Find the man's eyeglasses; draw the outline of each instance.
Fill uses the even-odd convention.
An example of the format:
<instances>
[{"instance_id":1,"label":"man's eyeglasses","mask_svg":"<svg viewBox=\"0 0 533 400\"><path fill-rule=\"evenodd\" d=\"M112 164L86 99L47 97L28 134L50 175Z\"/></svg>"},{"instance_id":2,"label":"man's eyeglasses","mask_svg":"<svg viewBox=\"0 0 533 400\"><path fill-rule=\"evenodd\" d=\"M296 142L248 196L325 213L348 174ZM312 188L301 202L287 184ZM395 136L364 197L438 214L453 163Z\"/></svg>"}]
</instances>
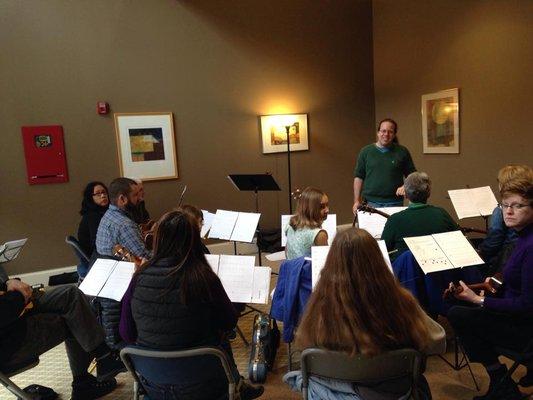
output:
<instances>
[{"instance_id":1,"label":"man's eyeglasses","mask_svg":"<svg viewBox=\"0 0 533 400\"><path fill-rule=\"evenodd\" d=\"M527 204L522 204L518 203L508 204L502 203L498 205L502 210L506 210L510 208L514 211L516 211L520 210L525 207L529 207L531 205Z\"/></svg>"},{"instance_id":2,"label":"man's eyeglasses","mask_svg":"<svg viewBox=\"0 0 533 400\"><path fill-rule=\"evenodd\" d=\"M93 193L93 195L91 196L96 197L104 196L106 197L108 196L107 192L96 192L98 193Z\"/></svg>"}]
</instances>

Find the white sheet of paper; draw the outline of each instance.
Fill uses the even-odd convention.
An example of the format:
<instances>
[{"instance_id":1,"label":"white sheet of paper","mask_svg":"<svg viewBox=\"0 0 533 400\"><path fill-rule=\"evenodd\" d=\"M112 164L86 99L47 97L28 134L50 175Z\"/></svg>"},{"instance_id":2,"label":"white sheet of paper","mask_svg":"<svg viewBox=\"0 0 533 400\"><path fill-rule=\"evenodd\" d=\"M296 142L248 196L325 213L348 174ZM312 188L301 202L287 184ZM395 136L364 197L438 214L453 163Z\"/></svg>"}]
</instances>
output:
<instances>
[{"instance_id":1,"label":"white sheet of paper","mask_svg":"<svg viewBox=\"0 0 533 400\"><path fill-rule=\"evenodd\" d=\"M222 264L222 261L219 266L219 270L218 275L229 298L232 302L249 303L252 298L253 284L254 268L247 265L229 264Z\"/></svg>"},{"instance_id":2,"label":"white sheet of paper","mask_svg":"<svg viewBox=\"0 0 533 400\"><path fill-rule=\"evenodd\" d=\"M290 218L293 216L291 215L281 215L281 246L284 247L286 246L287 237L286 236L286 228L289 224Z\"/></svg>"},{"instance_id":3,"label":"white sheet of paper","mask_svg":"<svg viewBox=\"0 0 533 400\"><path fill-rule=\"evenodd\" d=\"M215 216L216 215L206 210L202 210L204 223L201 230L200 235L204 239L211 228Z\"/></svg>"},{"instance_id":4,"label":"white sheet of paper","mask_svg":"<svg viewBox=\"0 0 533 400\"><path fill-rule=\"evenodd\" d=\"M118 264L118 261L110 259L97 259L94 263L83 281L78 288L87 295L92 296L96 296L100 292L111 273L116 264Z\"/></svg>"},{"instance_id":5,"label":"white sheet of paper","mask_svg":"<svg viewBox=\"0 0 533 400\"><path fill-rule=\"evenodd\" d=\"M21 247L24 246L28 239L24 238L19 240L9 241L3 244L0 248L0 263L7 262L13 260L18 257L18 253L21 251Z\"/></svg>"},{"instance_id":6,"label":"white sheet of paper","mask_svg":"<svg viewBox=\"0 0 533 400\"><path fill-rule=\"evenodd\" d=\"M393 271L392 266L388 252L385 241L383 240L377 240L377 242L384 258L386 263L389 268L392 273Z\"/></svg>"},{"instance_id":7,"label":"white sheet of paper","mask_svg":"<svg viewBox=\"0 0 533 400\"><path fill-rule=\"evenodd\" d=\"M324 267L328 253L329 253L330 246L312 246L311 250L312 282L312 288L314 289L319 279L321 271Z\"/></svg>"},{"instance_id":8,"label":"white sheet of paper","mask_svg":"<svg viewBox=\"0 0 533 400\"><path fill-rule=\"evenodd\" d=\"M441 233L432 235L435 240L450 261L454 267L465 267L467 266L483 264L483 261L462 232L458 230L456 231Z\"/></svg>"},{"instance_id":9,"label":"white sheet of paper","mask_svg":"<svg viewBox=\"0 0 533 400\"><path fill-rule=\"evenodd\" d=\"M220 255L219 270L222 265L228 265L245 266L253 268L255 264L255 256L230 255Z\"/></svg>"},{"instance_id":10,"label":"white sheet of paper","mask_svg":"<svg viewBox=\"0 0 533 400\"><path fill-rule=\"evenodd\" d=\"M265 256L267 260L272 261L282 261L286 259L286 254L284 250L278 252L269 254Z\"/></svg>"},{"instance_id":11,"label":"white sheet of paper","mask_svg":"<svg viewBox=\"0 0 533 400\"><path fill-rule=\"evenodd\" d=\"M443 251L436 242L432 235L425 235L427 236L422 236L406 238L404 240L411 251L421 268L425 274L455 268Z\"/></svg>"},{"instance_id":12,"label":"white sheet of paper","mask_svg":"<svg viewBox=\"0 0 533 400\"><path fill-rule=\"evenodd\" d=\"M372 235L375 239L380 239L387 220L388 219L376 213L372 213L360 211L357 212L358 218L358 225L360 229L364 229ZM407 207L399 206L401 207L395 207L377 208L377 210L381 211L389 215L393 215L406 209Z\"/></svg>"},{"instance_id":13,"label":"white sheet of paper","mask_svg":"<svg viewBox=\"0 0 533 400\"><path fill-rule=\"evenodd\" d=\"M490 186L486 186L470 189L474 197L476 205L479 211L482 216L487 216L492 215L493 210L498 204L497 200Z\"/></svg>"},{"instance_id":14,"label":"white sheet of paper","mask_svg":"<svg viewBox=\"0 0 533 400\"><path fill-rule=\"evenodd\" d=\"M130 262L119 262L117 266L114 269L99 295L97 296L112 299L116 301L121 301L125 293L128 288L135 270L135 264Z\"/></svg>"},{"instance_id":15,"label":"white sheet of paper","mask_svg":"<svg viewBox=\"0 0 533 400\"><path fill-rule=\"evenodd\" d=\"M218 209L213 220L211 228L209 232L209 238L221 239L230 240L231 235L238 217L238 212L223 210Z\"/></svg>"},{"instance_id":16,"label":"white sheet of paper","mask_svg":"<svg viewBox=\"0 0 533 400\"><path fill-rule=\"evenodd\" d=\"M270 291L271 273L271 268L269 267L258 266L253 268L253 282L252 297L250 303L263 304L268 304L268 296Z\"/></svg>"},{"instance_id":17,"label":"white sheet of paper","mask_svg":"<svg viewBox=\"0 0 533 400\"><path fill-rule=\"evenodd\" d=\"M478 207L473 197L474 193L471 189L458 189L456 190L448 190L448 193L453 206L459 219L463 219L463 218L480 216L481 215Z\"/></svg>"},{"instance_id":18,"label":"white sheet of paper","mask_svg":"<svg viewBox=\"0 0 533 400\"><path fill-rule=\"evenodd\" d=\"M217 274L218 274L219 267L220 255L212 254L205 254L206 259L214 273Z\"/></svg>"},{"instance_id":19,"label":"white sheet of paper","mask_svg":"<svg viewBox=\"0 0 533 400\"><path fill-rule=\"evenodd\" d=\"M239 212L230 240L235 241L251 243L253 240L261 214L257 213L251 213Z\"/></svg>"},{"instance_id":20,"label":"white sheet of paper","mask_svg":"<svg viewBox=\"0 0 533 400\"><path fill-rule=\"evenodd\" d=\"M337 218L336 214L328 214L328 215L326 219L322 224L322 228L328 233L328 243L330 246L337 232Z\"/></svg>"},{"instance_id":21,"label":"white sheet of paper","mask_svg":"<svg viewBox=\"0 0 533 400\"><path fill-rule=\"evenodd\" d=\"M357 219L359 228L365 230L371 234L374 238L378 239L380 238L387 220L386 218L378 214L365 212L361 211L357 211Z\"/></svg>"}]
</instances>

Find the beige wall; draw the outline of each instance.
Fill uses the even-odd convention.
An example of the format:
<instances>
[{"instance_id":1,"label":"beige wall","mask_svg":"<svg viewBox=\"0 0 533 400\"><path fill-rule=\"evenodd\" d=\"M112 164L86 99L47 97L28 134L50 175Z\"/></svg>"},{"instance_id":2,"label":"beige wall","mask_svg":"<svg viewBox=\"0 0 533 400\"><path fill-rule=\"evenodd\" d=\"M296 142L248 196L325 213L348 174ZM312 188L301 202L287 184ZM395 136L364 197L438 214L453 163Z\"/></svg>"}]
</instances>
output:
<instances>
[{"instance_id":1,"label":"beige wall","mask_svg":"<svg viewBox=\"0 0 533 400\"><path fill-rule=\"evenodd\" d=\"M75 233L79 219L78 213L83 185L94 178L108 182L118 175L113 115L102 117L95 113L96 101L109 101L113 112L169 111L174 113L180 179L146 183L147 205L153 216L158 216L175 205L181 185L189 185L186 201L211 210L220 208L249 211L254 207L252 195L237 193L224 177L229 173L260 173L270 170L284 190L287 185L285 155L261 155L257 115L278 112L309 112L311 151L292 155L293 186L316 185L330 194L332 212L337 212L340 224L350 221L352 171L355 154L372 136L374 117L372 50L372 9L369 1L318 2L314 1L180 1L158 0L28 1L6 0L0 4L0 115L3 143L0 147L0 173L3 189L0 198L0 242L23 237L30 239L20 259L6 266L11 274L75 264L75 259L63 241L65 235ZM20 126L58 124L64 127L70 183L30 186L26 182ZM287 212L287 197L285 192L261 195L262 224L275 227L281 213Z\"/></svg>"},{"instance_id":2,"label":"beige wall","mask_svg":"<svg viewBox=\"0 0 533 400\"><path fill-rule=\"evenodd\" d=\"M499 168L508 163L533 163L533 137L531 123L532 106L533 36L533 1L432 0L424 1L405 0L389 1L375 0L373 4L374 46L374 78L377 120L389 115L398 120L400 141L410 149L418 169L429 173L434 183L432 202L452 210L450 201L446 197L446 190L450 189L490 185L497 194L496 175ZM422 155L421 114L421 95L449 88L460 88L460 155ZM463 224L469 227L481 221L465 220Z\"/></svg>"}]
</instances>

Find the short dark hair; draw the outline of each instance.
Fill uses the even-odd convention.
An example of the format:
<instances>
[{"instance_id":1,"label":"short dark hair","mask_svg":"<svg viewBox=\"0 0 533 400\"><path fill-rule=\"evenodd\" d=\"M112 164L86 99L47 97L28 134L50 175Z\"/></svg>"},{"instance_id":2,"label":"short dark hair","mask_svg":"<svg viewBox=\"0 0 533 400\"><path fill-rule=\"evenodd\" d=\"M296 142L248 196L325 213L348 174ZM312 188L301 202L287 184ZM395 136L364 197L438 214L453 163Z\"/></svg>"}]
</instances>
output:
<instances>
[{"instance_id":1,"label":"short dark hair","mask_svg":"<svg viewBox=\"0 0 533 400\"><path fill-rule=\"evenodd\" d=\"M129 195L131 192L131 186L138 184L132 179L121 177L113 180L109 187L109 197L112 204L116 204L116 201L120 195L130 196Z\"/></svg>"}]
</instances>

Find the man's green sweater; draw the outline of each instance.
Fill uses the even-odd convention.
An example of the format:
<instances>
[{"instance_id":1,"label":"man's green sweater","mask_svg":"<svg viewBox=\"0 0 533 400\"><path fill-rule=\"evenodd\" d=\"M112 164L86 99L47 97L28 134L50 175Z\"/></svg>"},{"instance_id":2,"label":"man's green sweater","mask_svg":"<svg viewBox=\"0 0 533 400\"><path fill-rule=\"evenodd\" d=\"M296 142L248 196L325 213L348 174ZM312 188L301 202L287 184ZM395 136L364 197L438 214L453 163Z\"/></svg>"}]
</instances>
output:
<instances>
[{"instance_id":1,"label":"man's green sweater","mask_svg":"<svg viewBox=\"0 0 533 400\"><path fill-rule=\"evenodd\" d=\"M383 202L400 201L404 198L395 195L397 188L403 185L403 178L416 170L410 154L406 147L397 144L393 144L384 152L379 149L375 143L364 147L359 154L354 172L354 177L360 178L364 181L363 185L362 196L365 200L372 202Z\"/></svg>"}]
</instances>

